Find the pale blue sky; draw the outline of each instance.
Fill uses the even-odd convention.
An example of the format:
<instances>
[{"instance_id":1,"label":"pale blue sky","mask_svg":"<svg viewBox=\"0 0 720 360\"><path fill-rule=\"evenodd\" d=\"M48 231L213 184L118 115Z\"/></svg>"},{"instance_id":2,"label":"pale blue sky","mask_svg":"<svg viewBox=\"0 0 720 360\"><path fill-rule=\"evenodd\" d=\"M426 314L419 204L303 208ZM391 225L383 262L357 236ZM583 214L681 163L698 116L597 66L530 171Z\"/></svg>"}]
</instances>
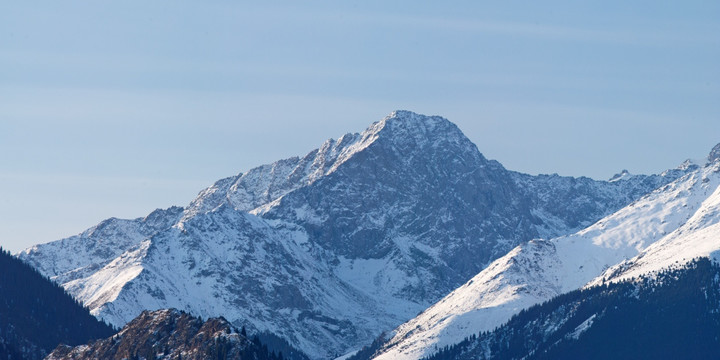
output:
<instances>
[{"instance_id":1,"label":"pale blue sky","mask_svg":"<svg viewBox=\"0 0 720 360\"><path fill-rule=\"evenodd\" d=\"M532 173L556 173L605 179L624 168L636 173L660 172L690 157L703 157L720 138L720 1L585 2L373 1L351 2L117 1L5 1L0 6L0 245L12 251L77 233L107 217L140 217L159 207L187 204L200 189L219 179L283 157L305 154L328 138L359 131L397 108L446 117L457 124L487 157L499 160L509 169Z\"/></svg>"}]
</instances>

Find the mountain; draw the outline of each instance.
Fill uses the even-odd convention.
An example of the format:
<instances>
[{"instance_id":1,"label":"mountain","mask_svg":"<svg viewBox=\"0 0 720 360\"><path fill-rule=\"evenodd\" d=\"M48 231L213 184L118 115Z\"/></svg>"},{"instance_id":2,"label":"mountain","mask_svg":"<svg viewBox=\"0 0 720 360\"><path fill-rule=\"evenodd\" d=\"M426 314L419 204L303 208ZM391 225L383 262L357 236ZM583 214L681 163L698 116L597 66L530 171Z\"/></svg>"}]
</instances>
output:
<instances>
[{"instance_id":1,"label":"mountain","mask_svg":"<svg viewBox=\"0 0 720 360\"><path fill-rule=\"evenodd\" d=\"M555 360L570 359L710 359L720 357L720 266L706 258L700 258L690 262L644 275L636 279L610 283L572 291L521 312L505 324L490 332L474 333L456 345L450 346L427 358L427 360L500 359Z\"/></svg>"},{"instance_id":2,"label":"mountain","mask_svg":"<svg viewBox=\"0 0 720 360\"><path fill-rule=\"evenodd\" d=\"M144 218L130 220L111 218L103 221L99 224L77 235L64 239L33 247L24 253L32 253L32 257L19 254L22 259L42 273L60 284L76 279L85 277L100 269L132 247L161 230L167 229L179 221L184 209L180 207L172 207L165 210L156 210Z\"/></svg>"},{"instance_id":3,"label":"mountain","mask_svg":"<svg viewBox=\"0 0 720 360\"><path fill-rule=\"evenodd\" d=\"M720 242L720 161L711 155L704 166L687 167L689 172L673 182L659 188L636 201L577 233L548 240L536 239L520 245L494 262L466 283L413 319L398 327L393 336L375 355L376 359L417 359L430 354L434 349L452 345L470 334L491 330L500 325L525 308L587 285L627 279L676 264L683 264L697 257L718 257Z\"/></svg>"},{"instance_id":4,"label":"mountain","mask_svg":"<svg viewBox=\"0 0 720 360\"><path fill-rule=\"evenodd\" d=\"M204 317L224 316L235 326L278 335L314 358L330 358L361 347L382 332L405 322L466 281L519 244L537 237L554 237L573 233L698 167L689 163L659 175L628 175L610 182L553 175L531 176L507 170L498 162L486 159L456 125L441 117L398 111L358 133L331 140L304 156L286 159L220 180L200 193L187 207L157 210L145 218L130 220L111 219L77 236L32 247L17 255L62 285L101 318L121 327L145 309L175 308Z\"/></svg>"},{"instance_id":5,"label":"mountain","mask_svg":"<svg viewBox=\"0 0 720 360\"><path fill-rule=\"evenodd\" d=\"M693 175L688 181L694 181L695 187L689 190L695 196L702 200L696 211L681 225L656 242L649 246L636 256L628 260L613 266L591 283L597 283L601 281L616 281L635 277L699 257L708 257L720 259L720 174L720 143L713 148L708 158L708 162L704 170Z\"/></svg>"},{"instance_id":6,"label":"mountain","mask_svg":"<svg viewBox=\"0 0 720 360\"><path fill-rule=\"evenodd\" d=\"M211 318L206 321L174 309L159 310L143 312L129 323L118 333L108 338L96 341L90 344L72 347L63 345L57 347L45 360L76 360L105 359L110 360L133 359L199 360L228 359L284 360L282 353L270 352L267 346L262 344L258 338L249 339L243 329L239 331L223 318Z\"/></svg>"},{"instance_id":7,"label":"mountain","mask_svg":"<svg viewBox=\"0 0 720 360\"><path fill-rule=\"evenodd\" d=\"M80 344L112 334L114 329L90 315L88 310L78 303L59 286L43 276L34 269L0 248L0 359L41 359L60 343L73 344Z\"/></svg>"}]
</instances>

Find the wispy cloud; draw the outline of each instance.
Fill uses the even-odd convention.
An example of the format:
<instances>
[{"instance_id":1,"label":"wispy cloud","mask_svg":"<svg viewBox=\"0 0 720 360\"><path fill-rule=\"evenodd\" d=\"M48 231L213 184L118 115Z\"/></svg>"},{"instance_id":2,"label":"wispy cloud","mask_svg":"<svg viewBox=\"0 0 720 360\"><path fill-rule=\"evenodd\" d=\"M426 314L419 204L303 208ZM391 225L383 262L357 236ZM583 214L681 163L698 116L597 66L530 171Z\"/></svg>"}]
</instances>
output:
<instances>
[{"instance_id":1,"label":"wispy cloud","mask_svg":"<svg viewBox=\"0 0 720 360\"><path fill-rule=\"evenodd\" d=\"M339 13L315 11L303 13L300 18L331 23L350 23L389 27L434 30L481 34L491 34L522 37L531 39L561 41L576 41L615 44L626 44L651 46L684 45L720 45L720 26L713 24L689 24L688 28L694 29L692 33L679 33L675 31L659 31L655 29L643 29L640 25L632 28L612 28L594 29L588 26L567 26L529 22L507 21L496 21L458 18L438 17L397 13L392 14L382 13ZM706 34L698 37L697 34Z\"/></svg>"}]
</instances>

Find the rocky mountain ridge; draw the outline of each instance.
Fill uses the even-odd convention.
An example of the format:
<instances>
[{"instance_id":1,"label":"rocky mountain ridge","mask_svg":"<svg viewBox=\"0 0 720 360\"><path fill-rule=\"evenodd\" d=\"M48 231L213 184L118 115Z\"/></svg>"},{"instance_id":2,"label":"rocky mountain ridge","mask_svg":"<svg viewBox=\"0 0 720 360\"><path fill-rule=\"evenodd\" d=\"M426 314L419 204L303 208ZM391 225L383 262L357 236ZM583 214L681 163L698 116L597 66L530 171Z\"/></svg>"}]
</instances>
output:
<instances>
[{"instance_id":1,"label":"rocky mountain ridge","mask_svg":"<svg viewBox=\"0 0 720 360\"><path fill-rule=\"evenodd\" d=\"M257 339L252 340L241 330L235 328L223 318L212 318L205 321L175 309L165 309L153 311L144 311L113 336L89 344L72 347L64 345L58 346L45 360L77 360L104 359L108 360L139 359L191 360L234 359L279 360L285 359L281 353L273 353Z\"/></svg>"}]
</instances>

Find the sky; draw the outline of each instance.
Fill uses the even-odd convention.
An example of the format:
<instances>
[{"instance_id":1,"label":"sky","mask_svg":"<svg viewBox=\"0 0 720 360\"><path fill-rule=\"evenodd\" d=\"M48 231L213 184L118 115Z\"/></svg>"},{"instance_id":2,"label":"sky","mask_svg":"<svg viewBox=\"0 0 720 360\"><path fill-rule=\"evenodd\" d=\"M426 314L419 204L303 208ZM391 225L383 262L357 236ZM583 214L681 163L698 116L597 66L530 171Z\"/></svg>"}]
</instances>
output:
<instances>
[{"instance_id":1,"label":"sky","mask_svg":"<svg viewBox=\"0 0 720 360\"><path fill-rule=\"evenodd\" d=\"M720 1L557 1L540 2L422 1L122 1L8 1L0 3L0 246L13 251L76 234L109 217L139 218L158 208L188 204L200 190L218 180L279 159L307 153L327 139L362 130L397 109L442 116L457 124L486 157L498 160L508 169L534 174L548 173L606 179L625 168L632 173L658 173L689 158L703 158L720 138Z\"/></svg>"}]
</instances>

